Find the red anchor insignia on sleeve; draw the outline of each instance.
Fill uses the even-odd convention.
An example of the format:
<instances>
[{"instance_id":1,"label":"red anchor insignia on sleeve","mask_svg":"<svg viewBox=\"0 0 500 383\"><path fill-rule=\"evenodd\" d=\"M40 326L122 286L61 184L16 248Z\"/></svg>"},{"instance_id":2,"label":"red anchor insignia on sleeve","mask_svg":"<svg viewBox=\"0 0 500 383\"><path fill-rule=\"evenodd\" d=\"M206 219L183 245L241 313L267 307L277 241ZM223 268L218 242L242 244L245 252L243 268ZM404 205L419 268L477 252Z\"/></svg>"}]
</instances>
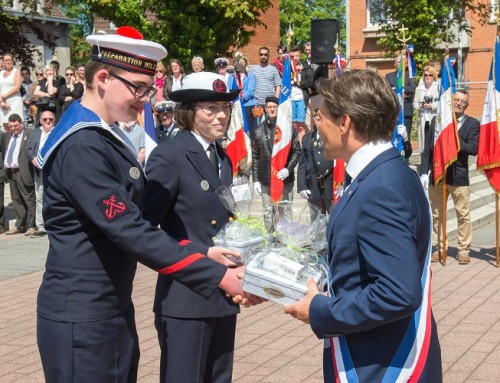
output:
<instances>
[{"instance_id":1,"label":"red anchor insignia on sleeve","mask_svg":"<svg viewBox=\"0 0 500 383\"><path fill-rule=\"evenodd\" d=\"M128 213L129 211L124 201L121 197L118 192L116 192L98 201L98 205L100 209L103 213L107 220L111 222L123 215Z\"/></svg>"}]
</instances>

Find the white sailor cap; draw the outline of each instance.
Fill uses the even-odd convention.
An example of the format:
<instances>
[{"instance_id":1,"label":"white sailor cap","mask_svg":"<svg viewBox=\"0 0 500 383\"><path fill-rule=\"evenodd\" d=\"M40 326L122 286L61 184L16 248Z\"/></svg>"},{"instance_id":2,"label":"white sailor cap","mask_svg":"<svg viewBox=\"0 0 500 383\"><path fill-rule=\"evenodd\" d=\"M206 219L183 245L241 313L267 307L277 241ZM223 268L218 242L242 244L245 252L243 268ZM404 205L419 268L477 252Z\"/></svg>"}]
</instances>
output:
<instances>
[{"instance_id":1,"label":"white sailor cap","mask_svg":"<svg viewBox=\"0 0 500 383\"><path fill-rule=\"evenodd\" d=\"M157 102L154 106L154 111L158 113L171 112L174 110L175 106L175 102L167 100Z\"/></svg>"},{"instance_id":2,"label":"white sailor cap","mask_svg":"<svg viewBox=\"0 0 500 383\"><path fill-rule=\"evenodd\" d=\"M93 45L91 59L124 69L129 71L142 73L150 75L154 75L158 61L167 56L167 52L166 48L159 44L148 40L144 40L142 34L132 27L124 26L118 28L115 34L100 34L87 36L86 40Z\"/></svg>"},{"instance_id":3,"label":"white sailor cap","mask_svg":"<svg viewBox=\"0 0 500 383\"><path fill-rule=\"evenodd\" d=\"M219 57L221 58L216 58L214 61L215 65L218 66L227 66L228 64L228 60L225 58Z\"/></svg>"},{"instance_id":4,"label":"white sailor cap","mask_svg":"<svg viewBox=\"0 0 500 383\"><path fill-rule=\"evenodd\" d=\"M210 72L196 72L183 77L181 85L181 90L172 91L168 96L172 101L184 103L194 103L204 101L232 101L237 98L240 91L240 89L229 91L225 82L225 78L218 74Z\"/></svg>"}]
</instances>

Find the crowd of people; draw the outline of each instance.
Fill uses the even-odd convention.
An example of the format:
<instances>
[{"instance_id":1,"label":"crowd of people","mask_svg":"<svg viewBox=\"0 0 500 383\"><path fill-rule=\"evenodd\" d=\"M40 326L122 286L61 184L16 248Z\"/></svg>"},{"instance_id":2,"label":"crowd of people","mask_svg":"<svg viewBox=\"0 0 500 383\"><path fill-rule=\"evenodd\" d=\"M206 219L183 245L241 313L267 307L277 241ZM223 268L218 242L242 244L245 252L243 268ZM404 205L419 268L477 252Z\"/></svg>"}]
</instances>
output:
<instances>
[{"instance_id":1,"label":"crowd of people","mask_svg":"<svg viewBox=\"0 0 500 383\"><path fill-rule=\"evenodd\" d=\"M206 71L203 57L193 56L190 71L177 59L162 62L166 53L160 45L144 40L132 41L121 34L88 36L93 48L90 62L67 67L62 77L57 60L35 70L35 82L28 67L16 68L13 55L5 52L0 77L0 103L3 129L0 133L0 233L23 234L35 238L48 235L52 243L38 300L38 341L47 382L59 376L77 376L83 381L134 381L139 358L131 291L137 260L159 272L155 301L155 323L161 349L161 381L231 382L236 318L241 302L247 307L263 301L241 289L241 267L237 268L224 256L235 251L213 246L213 236L234 216L224 208L216 194L217 187L232 183L231 165L222 142L230 121L232 102L241 98L251 143L252 165L248 172L255 192L261 196L266 230L272 234L278 217L290 218L294 190L308 202L311 222L321 214L334 214L328 233L332 273L336 269L328 298L311 286L305 300L285 308L286 312L309 324L320 339L343 336L349 340L350 355L332 355L333 343L325 347L325 374L334 375L333 366L339 357L355 365L360 378L382 380L405 335L423 293L428 242L432 242L431 262L439 261L446 244L441 241L442 187L432 183L432 156L439 95L440 63L424 65L420 82L407 77L404 98L404 124L397 131L409 143L414 112L417 116L418 145L422 158L419 183L390 144L398 108L394 93L398 72L387 73L385 80L372 70L346 71L329 79L326 66L311 62L311 43L289 48L280 44L273 59L269 47L258 48L259 62L254 65L239 51L231 61L224 57L214 58L215 73ZM457 160L447 171L445 181L457 210L459 263L468 265L471 237L468 156L477 154L479 123L465 114L470 95L460 89L453 100L461 148ZM290 203L277 206L270 198L271 161L284 72L286 56L291 60L292 139L286 164L274 174L284 183L282 199ZM435 323L429 311L426 329L429 333L420 381L440 381L442 375ZM337 213L333 205L333 170L336 159L347 161L348 196ZM143 108L149 101L155 118L156 147L145 164L146 143ZM15 226L6 232L3 199L5 182L9 186L16 217ZM132 58L150 52L130 67L106 52L117 47ZM386 338L387 352L375 353L365 350L373 339ZM379 294L385 294L386 304L362 303ZM426 213L426 191L433 211ZM82 342L78 356L71 342ZM81 325L76 335L68 323ZM50 357L55 352L66 356L61 360ZM387 292L380 281L395 288ZM389 254L394 263L384 260ZM404 151L407 161L411 150Z\"/></svg>"}]
</instances>

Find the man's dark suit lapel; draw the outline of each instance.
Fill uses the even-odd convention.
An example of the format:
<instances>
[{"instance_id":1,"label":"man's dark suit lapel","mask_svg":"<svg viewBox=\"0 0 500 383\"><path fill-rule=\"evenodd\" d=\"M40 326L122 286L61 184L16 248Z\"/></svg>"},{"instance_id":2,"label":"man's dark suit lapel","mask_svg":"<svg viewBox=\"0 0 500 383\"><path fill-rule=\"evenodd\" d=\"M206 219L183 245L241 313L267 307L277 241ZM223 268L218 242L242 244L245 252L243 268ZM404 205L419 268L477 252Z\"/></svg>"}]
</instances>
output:
<instances>
[{"instance_id":1,"label":"man's dark suit lapel","mask_svg":"<svg viewBox=\"0 0 500 383\"><path fill-rule=\"evenodd\" d=\"M327 237L330 243L333 235L333 228L335 223L342 211L347 205L349 201L363 181L374 169L384 162L394 159L398 159L402 160L400 155L395 148L391 148L383 152L376 157L368 164L348 187L334 208L329 222L327 228Z\"/></svg>"}]
</instances>

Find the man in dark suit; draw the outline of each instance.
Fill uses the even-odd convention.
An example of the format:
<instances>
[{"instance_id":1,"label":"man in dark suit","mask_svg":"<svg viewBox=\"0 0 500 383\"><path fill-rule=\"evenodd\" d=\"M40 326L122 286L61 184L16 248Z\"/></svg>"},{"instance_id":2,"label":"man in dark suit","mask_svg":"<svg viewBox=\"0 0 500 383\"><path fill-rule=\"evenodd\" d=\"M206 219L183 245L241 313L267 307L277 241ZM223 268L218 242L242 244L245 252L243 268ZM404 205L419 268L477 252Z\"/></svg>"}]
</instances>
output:
<instances>
[{"instance_id":1,"label":"man in dark suit","mask_svg":"<svg viewBox=\"0 0 500 383\"><path fill-rule=\"evenodd\" d=\"M305 135L303 139L301 155L299 161L297 173L297 190L301 197L307 200L309 205L311 222L315 220L319 214L327 214L331 213L333 206L333 171L334 161L325 159L323 154L324 150L324 145L322 140L316 127L314 126L313 131Z\"/></svg>"},{"instance_id":2,"label":"man in dark suit","mask_svg":"<svg viewBox=\"0 0 500 383\"><path fill-rule=\"evenodd\" d=\"M49 110L41 112L40 121L40 128L34 129L26 145L26 154L28 159L32 165L36 202L36 225L38 229L35 233L31 234L30 237L35 238L42 237L46 235L42 213L43 205L43 182L41 170L36 159L39 149L42 148L48 136L54 127L55 121L55 116L53 112Z\"/></svg>"},{"instance_id":3,"label":"man in dark suit","mask_svg":"<svg viewBox=\"0 0 500 383\"><path fill-rule=\"evenodd\" d=\"M230 161L217 141L224 135L230 118L232 101L238 96L239 90L228 92L223 76L208 72L190 73L183 79L182 88L169 94L170 99L180 104L176 117L183 129L173 141L164 142L153 150L146 166L148 183L144 203L144 215L154 227L159 224L164 231L179 241L190 240L208 247L213 245L213 238L234 216L225 208L215 191L224 185L229 186L232 182L232 167ZM208 299L197 294L182 284L174 281L167 276L159 276L156 288L154 309L156 327L161 350L160 382L231 382L233 363L236 316L240 309L220 288Z\"/></svg>"},{"instance_id":4,"label":"man in dark suit","mask_svg":"<svg viewBox=\"0 0 500 383\"><path fill-rule=\"evenodd\" d=\"M254 133L254 137L252 141L252 174L255 191L262 196L262 205L264 209L264 223L266 228L269 232L273 232L275 227L277 218L275 212L281 217L291 218L291 203L293 201L294 169L298 163L301 151L299 139L295 130L292 133L292 139L291 146L285 168L277 171L277 178L284 181L284 186L282 196L282 200L291 202L276 210L270 196L271 172L271 163L279 101L277 97L272 96L266 98L265 108L266 112L265 118Z\"/></svg>"},{"instance_id":5,"label":"man in dark suit","mask_svg":"<svg viewBox=\"0 0 500 383\"><path fill-rule=\"evenodd\" d=\"M318 337L325 340L324 357L324 382L368 382L397 381L442 382L441 356L437 330L430 304L430 260L431 220L429 206L418 177L406 164L390 142L398 114L398 101L384 78L369 70L353 70L327 81L320 90L324 100L319 110L316 123L324 142L325 157L329 159L339 158L348 163L347 170L352 179L333 211L327 229L329 249L328 259L331 275L328 296L321 294L314 282L309 278L307 296L297 303L284 306L285 312L307 323Z\"/></svg>"},{"instance_id":6,"label":"man in dark suit","mask_svg":"<svg viewBox=\"0 0 500 383\"><path fill-rule=\"evenodd\" d=\"M21 116L15 114L11 114L8 120L9 131L5 133L4 148L5 157L4 161L5 175L6 180L9 184L12 201L16 217L15 227L5 233L8 235L22 233L28 236L34 234L37 230L35 222L35 193L31 162L27 160L26 151L26 145L31 133L31 129L25 129Z\"/></svg>"},{"instance_id":7,"label":"man in dark suit","mask_svg":"<svg viewBox=\"0 0 500 383\"><path fill-rule=\"evenodd\" d=\"M472 239L472 225L470 215L470 204L469 171L468 157L477 155L480 125L477 119L467 116L465 112L469 103L469 93L464 90L457 90L453 102L453 106L456 119L460 146L457 159L446 169L446 188L447 198L451 194L457 216L458 232L458 264L470 264L470 247ZM433 155L436 118L433 118L426 139L423 152L421 156L421 178L424 188L428 188L433 216L433 234L432 243L435 248L431 258L433 262L439 261L441 256L441 249L448 244L443 244L442 223L443 209L442 205L443 195L442 184L434 185L433 168Z\"/></svg>"},{"instance_id":8,"label":"man in dark suit","mask_svg":"<svg viewBox=\"0 0 500 383\"><path fill-rule=\"evenodd\" d=\"M159 101L159 102L155 104L154 109L155 115L157 116L159 123L155 127L155 132L158 145L162 142L174 139L179 131L179 128L176 121L174 119L174 113L175 103L169 100Z\"/></svg>"},{"instance_id":9,"label":"man in dark suit","mask_svg":"<svg viewBox=\"0 0 500 383\"><path fill-rule=\"evenodd\" d=\"M413 117L413 101L416 87L416 83L415 78L410 78L409 75L407 65L405 69L404 92L403 100L404 116L404 124L406 128L407 132L407 139L410 140L411 136L412 123ZM397 81L397 70L400 64L402 57L403 56L399 55L394 59L394 64L396 71L388 73L385 77L394 91L396 89ZM411 148L405 149L405 157L407 161L411 155Z\"/></svg>"}]
</instances>

